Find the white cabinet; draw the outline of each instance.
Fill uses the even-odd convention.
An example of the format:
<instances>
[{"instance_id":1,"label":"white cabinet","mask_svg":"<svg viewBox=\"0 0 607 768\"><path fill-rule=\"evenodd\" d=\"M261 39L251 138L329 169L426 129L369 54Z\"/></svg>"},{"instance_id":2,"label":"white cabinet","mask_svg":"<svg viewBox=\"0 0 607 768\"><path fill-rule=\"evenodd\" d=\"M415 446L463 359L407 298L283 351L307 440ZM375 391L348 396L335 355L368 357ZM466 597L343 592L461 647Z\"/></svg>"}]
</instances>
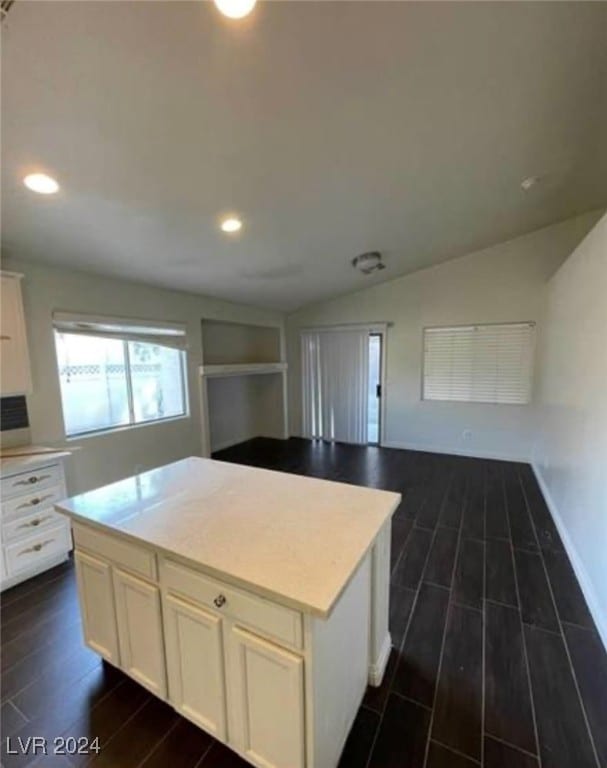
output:
<instances>
[{"instance_id":1,"label":"white cabinet","mask_svg":"<svg viewBox=\"0 0 607 768\"><path fill-rule=\"evenodd\" d=\"M316 618L212 576L137 541L75 521L76 563L85 637L87 645L168 703L182 715L239 754L248 763L258 768L336 768L346 739L363 696L370 667L371 554L362 561L327 619Z\"/></svg>"},{"instance_id":2,"label":"white cabinet","mask_svg":"<svg viewBox=\"0 0 607 768\"><path fill-rule=\"evenodd\" d=\"M54 511L53 504L66 495L62 464L57 462L49 464L49 458L42 455L38 457L25 457L26 466L21 462L0 468L3 474L0 479L2 540L0 547L4 566L0 571L0 587L4 590L58 564L66 559L72 547L69 520Z\"/></svg>"},{"instance_id":3,"label":"white cabinet","mask_svg":"<svg viewBox=\"0 0 607 768\"><path fill-rule=\"evenodd\" d=\"M113 586L112 581L111 566L107 563L82 552L75 552L75 560L78 589L85 641L90 648L107 660L115 665L119 665L119 658Z\"/></svg>"},{"instance_id":4,"label":"white cabinet","mask_svg":"<svg viewBox=\"0 0 607 768\"><path fill-rule=\"evenodd\" d=\"M164 654L160 600L160 591L157 587L127 573L114 569L113 575L115 602L121 665L124 671L158 696L164 699L166 692Z\"/></svg>"},{"instance_id":5,"label":"white cabinet","mask_svg":"<svg viewBox=\"0 0 607 768\"><path fill-rule=\"evenodd\" d=\"M305 768L304 717L304 662L302 657L258 637L233 625L228 639L229 649L228 684L230 707L229 731L231 744L254 764L266 768Z\"/></svg>"},{"instance_id":6,"label":"white cabinet","mask_svg":"<svg viewBox=\"0 0 607 768\"><path fill-rule=\"evenodd\" d=\"M2 360L2 365L0 369L0 396L4 397L8 396L26 394L31 392L31 382L30 367L20 281L22 276L10 273L1 273L0 278L0 352Z\"/></svg>"},{"instance_id":7,"label":"white cabinet","mask_svg":"<svg viewBox=\"0 0 607 768\"><path fill-rule=\"evenodd\" d=\"M164 601L164 617L167 669L170 701L180 713L222 741L226 739L226 713L223 650L223 618L189 604L169 594Z\"/></svg>"}]
</instances>

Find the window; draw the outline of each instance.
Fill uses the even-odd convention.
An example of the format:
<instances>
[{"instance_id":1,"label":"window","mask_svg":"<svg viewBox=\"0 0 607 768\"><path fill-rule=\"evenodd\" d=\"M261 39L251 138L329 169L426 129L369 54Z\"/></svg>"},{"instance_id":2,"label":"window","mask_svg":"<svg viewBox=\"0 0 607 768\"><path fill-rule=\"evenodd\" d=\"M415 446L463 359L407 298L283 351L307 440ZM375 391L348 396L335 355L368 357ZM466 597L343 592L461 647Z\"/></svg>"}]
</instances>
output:
<instances>
[{"instance_id":1,"label":"window","mask_svg":"<svg viewBox=\"0 0 607 768\"><path fill-rule=\"evenodd\" d=\"M185 376L185 352L181 349L162 344L156 336L148 342L145 338L121 338L118 333L105 335L96 333L92 325L92 334L65 331L56 322L55 335L63 412L66 434L70 436L149 422L186 415L187 407Z\"/></svg>"},{"instance_id":2,"label":"window","mask_svg":"<svg viewBox=\"0 0 607 768\"><path fill-rule=\"evenodd\" d=\"M424 328L423 400L432 400L503 404L529 404L531 393L535 328L535 323L509 323L468 326Z\"/></svg>"}]
</instances>

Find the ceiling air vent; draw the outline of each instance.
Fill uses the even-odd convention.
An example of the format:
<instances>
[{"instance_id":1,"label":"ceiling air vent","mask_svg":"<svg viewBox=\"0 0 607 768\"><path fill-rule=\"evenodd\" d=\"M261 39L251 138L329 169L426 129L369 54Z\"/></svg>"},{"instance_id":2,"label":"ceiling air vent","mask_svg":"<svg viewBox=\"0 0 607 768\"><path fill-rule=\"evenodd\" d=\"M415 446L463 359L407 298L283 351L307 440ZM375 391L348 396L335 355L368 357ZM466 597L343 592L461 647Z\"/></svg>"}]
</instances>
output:
<instances>
[{"instance_id":1,"label":"ceiling air vent","mask_svg":"<svg viewBox=\"0 0 607 768\"><path fill-rule=\"evenodd\" d=\"M385 265L382 261L382 257L379 251L372 251L361 254L352 260L352 266L363 274L368 275L381 270L385 269Z\"/></svg>"},{"instance_id":2,"label":"ceiling air vent","mask_svg":"<svg viewBox=\"0 0 607 768\"><path fill-rule=\"evenodd\" d=\"M14 0L1 0L0 5L0 21L3 22L7 16L10 9L14 2Z\"/></svg>"}]
</instances>

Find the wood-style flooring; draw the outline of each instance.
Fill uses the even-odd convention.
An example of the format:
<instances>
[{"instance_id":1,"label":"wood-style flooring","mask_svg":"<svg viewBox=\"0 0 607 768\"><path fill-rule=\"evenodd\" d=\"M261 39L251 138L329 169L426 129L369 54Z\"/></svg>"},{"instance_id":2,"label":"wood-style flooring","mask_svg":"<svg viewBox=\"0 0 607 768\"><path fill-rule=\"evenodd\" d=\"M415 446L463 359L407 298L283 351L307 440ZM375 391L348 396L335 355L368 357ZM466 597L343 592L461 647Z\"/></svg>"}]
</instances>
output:
<instances>
[{"instance_id":1,"label":"wood-style flooring","mask_svg":"<svg viewBox=\"0 0 607 768\"><path fill-rule=\"evenodd\" d=\"M592 768L607 768L607 659L568 559L531 470L527 465L396 450L324 444L294 439L285 442L259 438L216 454L219 459L402 492L404 498L392 522L391 628L394 647L382 687L368 690L344 750L340 768ZM105 664L82 644L73 570L69 562L4 593L1 602L2 765L6 768L21 766L103 766L109 768L246 768L244 762L118 671ZM99 756L37 756L9 753L31 735L51 740L56 736L99 737Z\"/></svg>"}]
</instances>

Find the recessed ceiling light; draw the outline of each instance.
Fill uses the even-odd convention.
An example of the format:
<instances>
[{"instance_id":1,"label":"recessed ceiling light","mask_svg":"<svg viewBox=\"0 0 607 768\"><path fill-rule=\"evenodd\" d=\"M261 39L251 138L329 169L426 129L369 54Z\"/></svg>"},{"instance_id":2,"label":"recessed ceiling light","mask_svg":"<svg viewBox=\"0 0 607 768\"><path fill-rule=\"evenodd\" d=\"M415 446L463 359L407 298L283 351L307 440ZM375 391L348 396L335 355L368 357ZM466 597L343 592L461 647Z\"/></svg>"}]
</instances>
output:
<instances>
[{"instance_id":1,"label":"recessed ceiling light","mask_svg":"<svg viewBox=\"0 0 607 768\"><path fill-rule=\"evenodd\" d=\"M239 231L242 227L242 221L235 217L228 217L221 221L220 226L223 231L227 233L234 233Z\"/></svg>"},{"instance_id":2,"label":"recessed ceiling light","mask_svg":"<svg viewBox=\"0 0 607 768\"><path fill-rule=\"evenodd\" d=\"M522 181L520 185L524 192L528 191L537 184L540 180L541 176L531 176L526 178Z\"/></svg>"},{"instance_id":3,"label":"recessed ceiling light","mask_svg":"<svg viewBox=\"0 0 607 768\"><path fill-rule=\"evenodd\" d=\"M48 175L40 173L34 173L26 176L23 181L26 187L37 193L46 195L56 193L59 189L59 185L57 181Z\"/></svg>"},{"instance_id":4,"label":"recessed ceiling light","mask_svg":"<svg viewBox=\"0 0 607 768\"><path fill-rule=\"evenodd\" d=\"M239 19L249 14L253 9L256 4L256 0L214 0L216 7L227 17L235 19Z\"/></svg>"}]
</instances>

